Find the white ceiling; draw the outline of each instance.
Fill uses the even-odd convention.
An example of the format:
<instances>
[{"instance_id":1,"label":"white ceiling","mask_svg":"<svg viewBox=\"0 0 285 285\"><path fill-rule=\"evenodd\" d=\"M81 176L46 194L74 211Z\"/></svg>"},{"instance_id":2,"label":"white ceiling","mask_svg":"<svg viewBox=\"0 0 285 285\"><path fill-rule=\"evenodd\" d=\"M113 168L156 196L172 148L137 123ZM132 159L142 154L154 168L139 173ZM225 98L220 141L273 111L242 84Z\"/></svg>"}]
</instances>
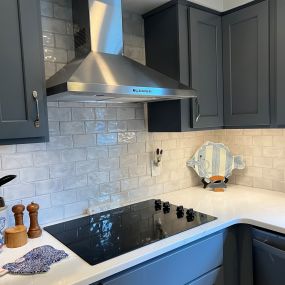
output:
<instances>
[{"instance_id":1,"label":"white ceiling","mask_svg":"<svg viewBox=\"0 0 285 285\"><path fill-rule=\"evenodd\" d=\"M127 10L141 15L149 11L166 3L167 2L169 2L169 0L122 0L123 6L124 9L128 9Z\"/></svg>"},{"instance_id":2,"label":"white ceiling","mask_svg":"<svg viewBox=\"0 0 285 285\"><path fill-rule=\"evenodd\" d=\"M122 0L123 5L124 9L126 9L133 12L141 15L170 1L171 0ZM188 1L199 4L218 11L225 11L246 3L253 1L254 0L188 0Z\"/></svg>"}]
</instances>

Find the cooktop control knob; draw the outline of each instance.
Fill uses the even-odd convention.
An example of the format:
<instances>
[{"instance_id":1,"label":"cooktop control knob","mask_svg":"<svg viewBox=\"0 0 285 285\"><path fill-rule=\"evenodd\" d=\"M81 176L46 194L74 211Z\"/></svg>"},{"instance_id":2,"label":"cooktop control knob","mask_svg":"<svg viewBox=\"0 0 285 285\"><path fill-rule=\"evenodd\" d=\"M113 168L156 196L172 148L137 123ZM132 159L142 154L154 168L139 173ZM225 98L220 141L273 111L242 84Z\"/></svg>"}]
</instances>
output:
<instances>
[{"instance_id":1,"label":"cooktop control knob","mask_svg":"<svg viewBox=\"0 0 285 285\"><path fill-rule=\"evenodd\" d=\"M186 216L188 221L193 221L195 217L195 213L193 209L194 208L191 208L186 211Z\"/></svg>"},{"instance_id":2,"label":"cooktop control knob","mask_svg":"<svg viewBox=\"0 0 285 285\"><path fill-rule=\"evenodd\" d=\"M162 203L160 199L156 199L158 200L155 200L155 208L156 210L160 210L162 205Z\"/></svg>"},{"instance_id":3,"label":"cooktop control knob","mask_svg":"<svg viewBox=\"0 0 285 285\"><path fill-rule=\"evenodd\" d=\"M184 213L184 209L183 206L177 206L177 207L176 211L182 213Z\"/></svg>"},{"instance_id":4,"label":"cooktop control knob","mask_svg":"<svg viewBox=\"0 0 285 285\"><path fill-rule=\"evenodd\" d=\"M164 212L168 213L170 210L170 203L168 202L164 202L163 204L163 208Z\"/></svg>"}]
</instances>

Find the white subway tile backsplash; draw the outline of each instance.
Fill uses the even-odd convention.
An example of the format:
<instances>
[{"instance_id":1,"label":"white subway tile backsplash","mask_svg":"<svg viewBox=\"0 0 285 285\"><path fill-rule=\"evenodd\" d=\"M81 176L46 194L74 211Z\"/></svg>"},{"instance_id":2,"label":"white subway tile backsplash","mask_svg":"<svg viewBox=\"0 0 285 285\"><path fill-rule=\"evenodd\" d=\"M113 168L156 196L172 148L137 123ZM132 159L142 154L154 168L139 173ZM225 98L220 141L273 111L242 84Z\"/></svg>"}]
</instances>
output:
<instances>
[{"instance_id":1,"label":"white subway tile backsplash","mask_svg":"<svg viewBox=\"0 0 285 285\"><path fill-rule=\"evenodd\" d=\"M55 4L54 7L54 17L60 19L70 21L72 21L72 9L68 7L64 6L64 7Z\"/></svg>"},{"instance_id":2,"label":"white subway tile backsplash","mask_svg":"<svg viewBox=\"0 0 285 285\"><path fill-rule=\"evenodd\" d=\"M52 136L51 135L50 140L47 144L47 150L55 150L71 148L73 147L73 143L72 136Z\"/></svg>"},{"instance_id":3,"label":"white subway tile backsplash","mask_svg":"<svg viewBox=\"0 0 285 285\"><path fill-rule=\"evenodd\" d=\"M16 154L6 154L2 156L2 167L4 170L7 169L11 169L24 168L33 166L33 161L32 154L30 153L20 153Z\"/></svg>"},{"instance_id":4,"label":"white subway tile backsplash","mask_svg":"<svg viewBox=\"0 0 285 285\"><path fill-rule=\"evenodd\" d=\"M109 182L109 172L105 171L95 171L88 174L88 184L91 185L96 185Z\"/></svg>"},{"instance_id":5,"label":"white subway tile backsplash","mask_svg":"<svg viewBox=\"0 0 285 285\"><path fill-rule=\"evenodd\" d=\"M41 1L40 5L41 7L41 14L42 16L53 17L53 4L51 2Z\"/></svg>"},{"instance_id":6,"label":"white subway tile backsplash","mask_svg":"<svg viewBox=\"0 0 285 285\"><path fill-rule=\"evenodd\" d=\"M86 201L82 201L67 205L64 206L64 216L65 218L69 218L75 216L86 214L86 208L87 210L89 203L88 205L88 200L84 200Z\"/></svg>"},{"instance_id":7,"label":"white subway tile backsplash","mask_svg":"<svg viewBox=\"0 0 285 285\"><path fill-rule=\"evenodd\" d=\"M118 138L118 137L117 133L109 133L107 134L97 134L97 144L100 145L113 145L117 144Z\"/></svg>"},{"instance_id":8,"label":"white subway tile backsplash","mask_svg":"<svg viewBox=\"0 0 285 285\"><path fill-rule=\"evenodd\" d=\"M99 120L116 120L117 118L117 113L115 108L96 108L95 111L96 115L96 119Z\"/></svg>"},{"instance_id":9,"label":"white subway tile backsplash","mask_svg":"<svg viewBox=\"0 0 285 285\"><path fill-rule=\"evenodd\" d=\"M55 47L55 45L54 34L45 32L43 32L43 45L49 47Z\"/></svg>"},{"instance_id":10,"label":"white subway tile backsplash","mask_svg":"<svg viewBox=\"0 0 285 285\"><path fill-rule=\"evenodd\" d=\"M54 48L50 47L45 47L44 50L44 57L45 61L50 62L64 63L66 64L68 62L67 57L67 51L63 49Z\"/></svg>"},{"instance_id":11,"label":"white subway tile backsplash","mask_svg":"<svg viewBox=\"0 0 285 285\"><path fill-rule=\"evenodd\" d=\"M144 120L129 120L128 123L128 131L144 131L146 130L146 126Z\"/></svg>"},{"instance_id":12,"label":"white subway tile backsplash","mask_svg":"<svg viewBox=\"0 0 285 285\"><path fill-rule=\"evenodd\" d=\"M43 144L0 146L0 164L2 168L0 175L16 174L17 178L0 189L9 206L18 203L28 204L32 201L40 203L39 223L46 223L83 214L88 207L93 207L97 212L115 207L136 199L143 199L166 192L201 184L196 174L184 165L204 141L211 140L226 143L234 154L242 154L246 160L246 169L242 171L235 171L230 181L234 183L285 192L285 131L280 129L228 130L205 131L181 133L150 133L146 132L144 105L135 103L131 104L84 103L79 102L49 102L48 106L50 138L50 142ZM71 0L49 0L42 4L42 12L43 36L46 60L46 77L50 77L57 70L63 67L65 63L74 57L73 30L70 11ZM131 22L126 31L125 53L144 63L145 58L142 52L144 48L143 37L143 22L141 18L127 13L123 19ZM150 163L156 148L164 148L161 175L151 178Z\"/></svg>"},{"instance_id":13,"label":"white subway tile backsplash","mask_svg":"<svg viewBox=\"0 0 285 285\"><path fill-rule=\"evenodd\" d=\"M117 110L117 119L120 120L128 120L135 119L135 108L120 108L120 106Z\"/></svg>"},{"instance_id":14,"label":"white subway tile backsplash","mask_svg":"<svg viewBox=\"0 0 285 285\"><path fill-rule=\"evenodd\" d=\"M109 121L108 124L108 132L123 132L128 130L127 121Z\"/></svg>"},{"instance_id":15,"label":"white subway tile backsplash","mask_svg":"<svg viewBox=\"0 0 285 285\"><path fill-rule=\"evenodd\" d=\"M113 145L115 146L110 146L108 147L109 151L109 157L119 157L127 154L127 145Z\"/></svg>"},{"instance_id":16,"label":"white subway tile backsplash","mask_svg":"<svg viewBox=\"0 0 285 285\"><path fill-rule=\"evenodd\" d=\"M65 21L60 20L52 18L46 17L42 17L42 28L44 32L57 33L62 34L66 34L67 32L66 24Z\"/></svg>"},{"instance_id":17,"label":"white subway tile backsplash","mask_svg":"<svg viewBox=\"0 0 285 285\"><path fill-rule=\"evenodd\" d=\"M64 121L71 121L71 108L63 108L53 107L49 107L48 110L48 117L49 121L63 122Z\"/></svg>"},{"instance_id":18,"label":"white subway tile backsplash","mask_svg":"<svg viewBox=\"0 0 285 285\"><path fill-rule=\"evenodd\" d=\"M82 121L91 120L95 120L95 114L94 109L90 108L72 108L72 119L75 121Z\"/></svg>"},{"instance_id":19,"label":"white subway tile backsplash","mask_svg":"<svg viewBox=\"0 0 285 285\"><path fill-rule=\"evenodd\" d=\"M133 167L137 166L138 162L137 164L137 154L130 154L122 156L120 158L120 168L131 167Z\"/></svg>"},{"instance_id":20,"label":"white subway tile backsplash","mask_svg":"<svg viewBox=\"0 0 285 285\"><path fill-rule=\"evenodd\" d=\"M73 135L74 148L75 147L91 147L95 145L96 143L96 135L92 134L87 134L85 135Z\"/></svg>"},{"instance_id":21,"label":"white subway tile backsplash","mask_svg":"<svg viewBox=\"0 0 285 285\"><path fill-rule=\"evenodd\" d=\"M68 135L83 134L85 133L85 129L84 122L79 122L74 121L70 122L60 122L60 133L63 135Z\"/></svg>"},{"instance_id":22,"label":"white subway tile backsplash","mask_svg":"<svg viewBox=\"0 0 285 285\"><path fill-rule=\"evenodd\" d=\"M90 160L86 161L80 161L76 162L76 174L79 175L83 174L87 174L91 172L93 172L99 169L98 162L98 160Z\"/></svg>"},{"instance_id":23,"label":"white subway tile backsplash","mask_svg":"<svg viewBox=\"0 0 285 285\"><path fill-rule=\"evenodd\" d=\"M62 164L57 164L50 167L50 178L70 177L75 175L75 164L73 163L66 163Z\"/></svg>"},{"instance_id":24,"label":"white subway tile backsplash","mask_svg":"<svg viewBox=\"0 0 285 285\"><path fill-rule=\"evenodd\" d=\"M63 179L63 188L66 189L72 189L77 188L75 189L82 187L87 186L87 175L84 174L84 175L68 177L68 178Z\"/></svg>"},{"instance_id":25,"label":"white subway tile backsplash","mask_svg":"<svg viewBox=\"0 0 285 285\"><path fill-rule=\"evenodd\" d=\"M136 142L136 133L134 132L120 132L122 133L118 133L118 142L119 144L128 143L132 143Z\"/></svg>"},{"instance_id":26,"label":"white subway tile backsplash","mask_svg":"<svg viewBox=\"0 0 285 285\"><path fill-rule=\"evenodd\" d=\"M38 168L32 167L34 168L24 168L20 170L20 180L23 182L31 182L44 180L49 178L49 168L47 167L42 167Z\"/></svg>"},{"instance_id":27,"label":"white subway tile backsplash","mask_svg":"<svg viewBox=\"0 0 285 285\"><path fill-rule=\"evenodd\" d=\"M35 183L36 189L36 195L38 196L51 193L54 192L58 192L63 190L63 183L61 179L59 178L55 179L52 179L41 181Z\"/></svg>"},{"instance_id":28,"label":"white subway tile backsplash","mask_svg":"<svg viewBox=\"0 0 285 285\"><path fill-rule=\"evenodd\" d=\"M42 166L59 163L61 162L60 151L40 151L36 152L33 152L33 157L34 165L38 167L38 166Z\"/></svg>"},{"instance_id":29,"label":"white subway tile backsplash","mask_svg":"<svg viewBox=\"0 0 285 285\"><path fill-rule=\"evenodd\" d=\"M87 148L87 159L90 160L98 159L103 158L107 158L108 156L108 148L103 146L98 146L96 147L91 147Z\"/></svg>"},{"instance_id":30,"label":"white subway tile backsplash","mask_svg":"<svg viewBox=\"0 0 285 285\"><path fill-rule=\"evenodd\" d=\"M65 190L67 191L56 192L52 193L51 196L51 200L52 206L58 206L72 203L76 202L76 190Z\"/></svg>"},{"instance_id":31,"label":"white subway tile backsplash","mask_svg":"<svg viewBox=\"0 0 285 285\"><path fill-rule=\"evenodd\" d=\"M126 191L134 189L138 187L138 177L134 177L136 178L132 178L121 180L121 191Z\"/></svg>"},{"instance_id":32,"label":"white subway tile backsplash","mask_svg":"<svg viewBox=\"0 0 285 285\"><path fill-rule=\"evenodd\" d=\"M110 181L116 181L128 178L129 177L129 173L128 168L121 168L117 170L111 170L110 173Z\"/></svg>"},{"instance_id":33,"label":"white subway tile backsplash","mask_svg":"<svg viewBox=\"0 0 285 285\"><path fill-rule=\"evenodd\" d=\"M100 194L103 195L103 196L112 194L120 192L121 187L120 186L120 182L111 182L109 183L105 183L100 185Z\"/></svg>"},{"instance_id":34,"label":"white subway tile backsplash","mask_svg":"<svg viewBox=\"0 0 285 285\"><path fill-rule=\"evenodd\" d=\"M35 195L35 186L34 184L30 184L26 183L24 184L20 184L9 186L3 187L4 191L4 197L7 201L12 200L20 199L25 198L34 197Z\"/></svg>"},{"instance_id":35,"label":"white subway tile backsplash","mask_svg":"<svg viewBox=\"0 0 285 285\"><path fill-rule=\"evenodd\" d=\"M62 162L68 162L79 161L86 160L87 157L87 153L86 149L80 148L76 149L71 149L63 150L61 153L62 158Z\"/></svg>"},{"instance_id":36,"label":"white subway tile backsplash","mask_svg":"<svg viewBox=\"0 0 285 285\"><path fill-rule=\"evenodd\" d=\"M106 122L102 121L86 121L85 124L86 128L86 132L89 133L103 133L107 130L107 126Z\"/></svg>"},{"instance_id":37,"label":"white subway tile backsplash","mask_svg":"<svg viewBox=\"0 0 285 285\"><path fill-rule=\"evenodd\" d=\"M16 151L16 145L1 145L0 148L0 154L6 154L15 153Z\"/></svg>"}]
</instances>

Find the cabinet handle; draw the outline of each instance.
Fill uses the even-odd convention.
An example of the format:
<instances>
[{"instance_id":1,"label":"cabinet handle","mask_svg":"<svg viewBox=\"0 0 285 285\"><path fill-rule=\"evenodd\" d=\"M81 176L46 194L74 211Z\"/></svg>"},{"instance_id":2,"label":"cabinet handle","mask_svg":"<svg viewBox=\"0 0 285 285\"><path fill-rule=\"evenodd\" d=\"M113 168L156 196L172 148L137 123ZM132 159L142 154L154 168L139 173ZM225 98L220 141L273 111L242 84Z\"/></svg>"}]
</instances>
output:
<instances>
[{"instance_id":1,"label":"cabinet handle","mask_svg":"<svg viewBox=\"0 0 285 285\"><path fill-rule=\"evenodd\" d=\"M40 126L40 117L39 108L38 93L37 91L33 91L32 94L36 104L36 113L37 111L35 122L34 120L34 124L35 128L39 128Z\"/></svg>"},{"instance_id":2,"label":"cabinet handle","mask_svg":"<svg viewBox=\"0 0 285 285\"><path fill-rule=\"evenodd\" d=\"M200 112L200 105L197 97L195 98L196 110L196 120L195 118L196 124L199 120L201 115Z\"/></svg>"}]
</instances>

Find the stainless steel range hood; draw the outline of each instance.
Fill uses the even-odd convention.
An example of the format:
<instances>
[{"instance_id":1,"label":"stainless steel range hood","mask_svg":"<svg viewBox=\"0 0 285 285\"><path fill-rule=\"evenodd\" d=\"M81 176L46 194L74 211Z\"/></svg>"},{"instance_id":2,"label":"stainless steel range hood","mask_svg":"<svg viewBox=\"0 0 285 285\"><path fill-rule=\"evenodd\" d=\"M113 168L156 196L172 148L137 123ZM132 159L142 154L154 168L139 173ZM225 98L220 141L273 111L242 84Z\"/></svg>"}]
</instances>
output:
<instances>
[{"instance_id":1,"label":"stainless steel range hood","mask_svg":"<svg viewBox=\"0 0 285 285\"><path fill-rule=\"evenodd\" d=\"M82 101L143 102L191 98L196 97L194 91L174 80L148 67L138 63L122 55L123 49L122 8L121 0L73 0L73 12L75 32L75 41L77 58L59 71L47 81L47 93L49 97L49 101ZM82 53L87 55L82 57Z\"/></svg>"}]
</instances>

